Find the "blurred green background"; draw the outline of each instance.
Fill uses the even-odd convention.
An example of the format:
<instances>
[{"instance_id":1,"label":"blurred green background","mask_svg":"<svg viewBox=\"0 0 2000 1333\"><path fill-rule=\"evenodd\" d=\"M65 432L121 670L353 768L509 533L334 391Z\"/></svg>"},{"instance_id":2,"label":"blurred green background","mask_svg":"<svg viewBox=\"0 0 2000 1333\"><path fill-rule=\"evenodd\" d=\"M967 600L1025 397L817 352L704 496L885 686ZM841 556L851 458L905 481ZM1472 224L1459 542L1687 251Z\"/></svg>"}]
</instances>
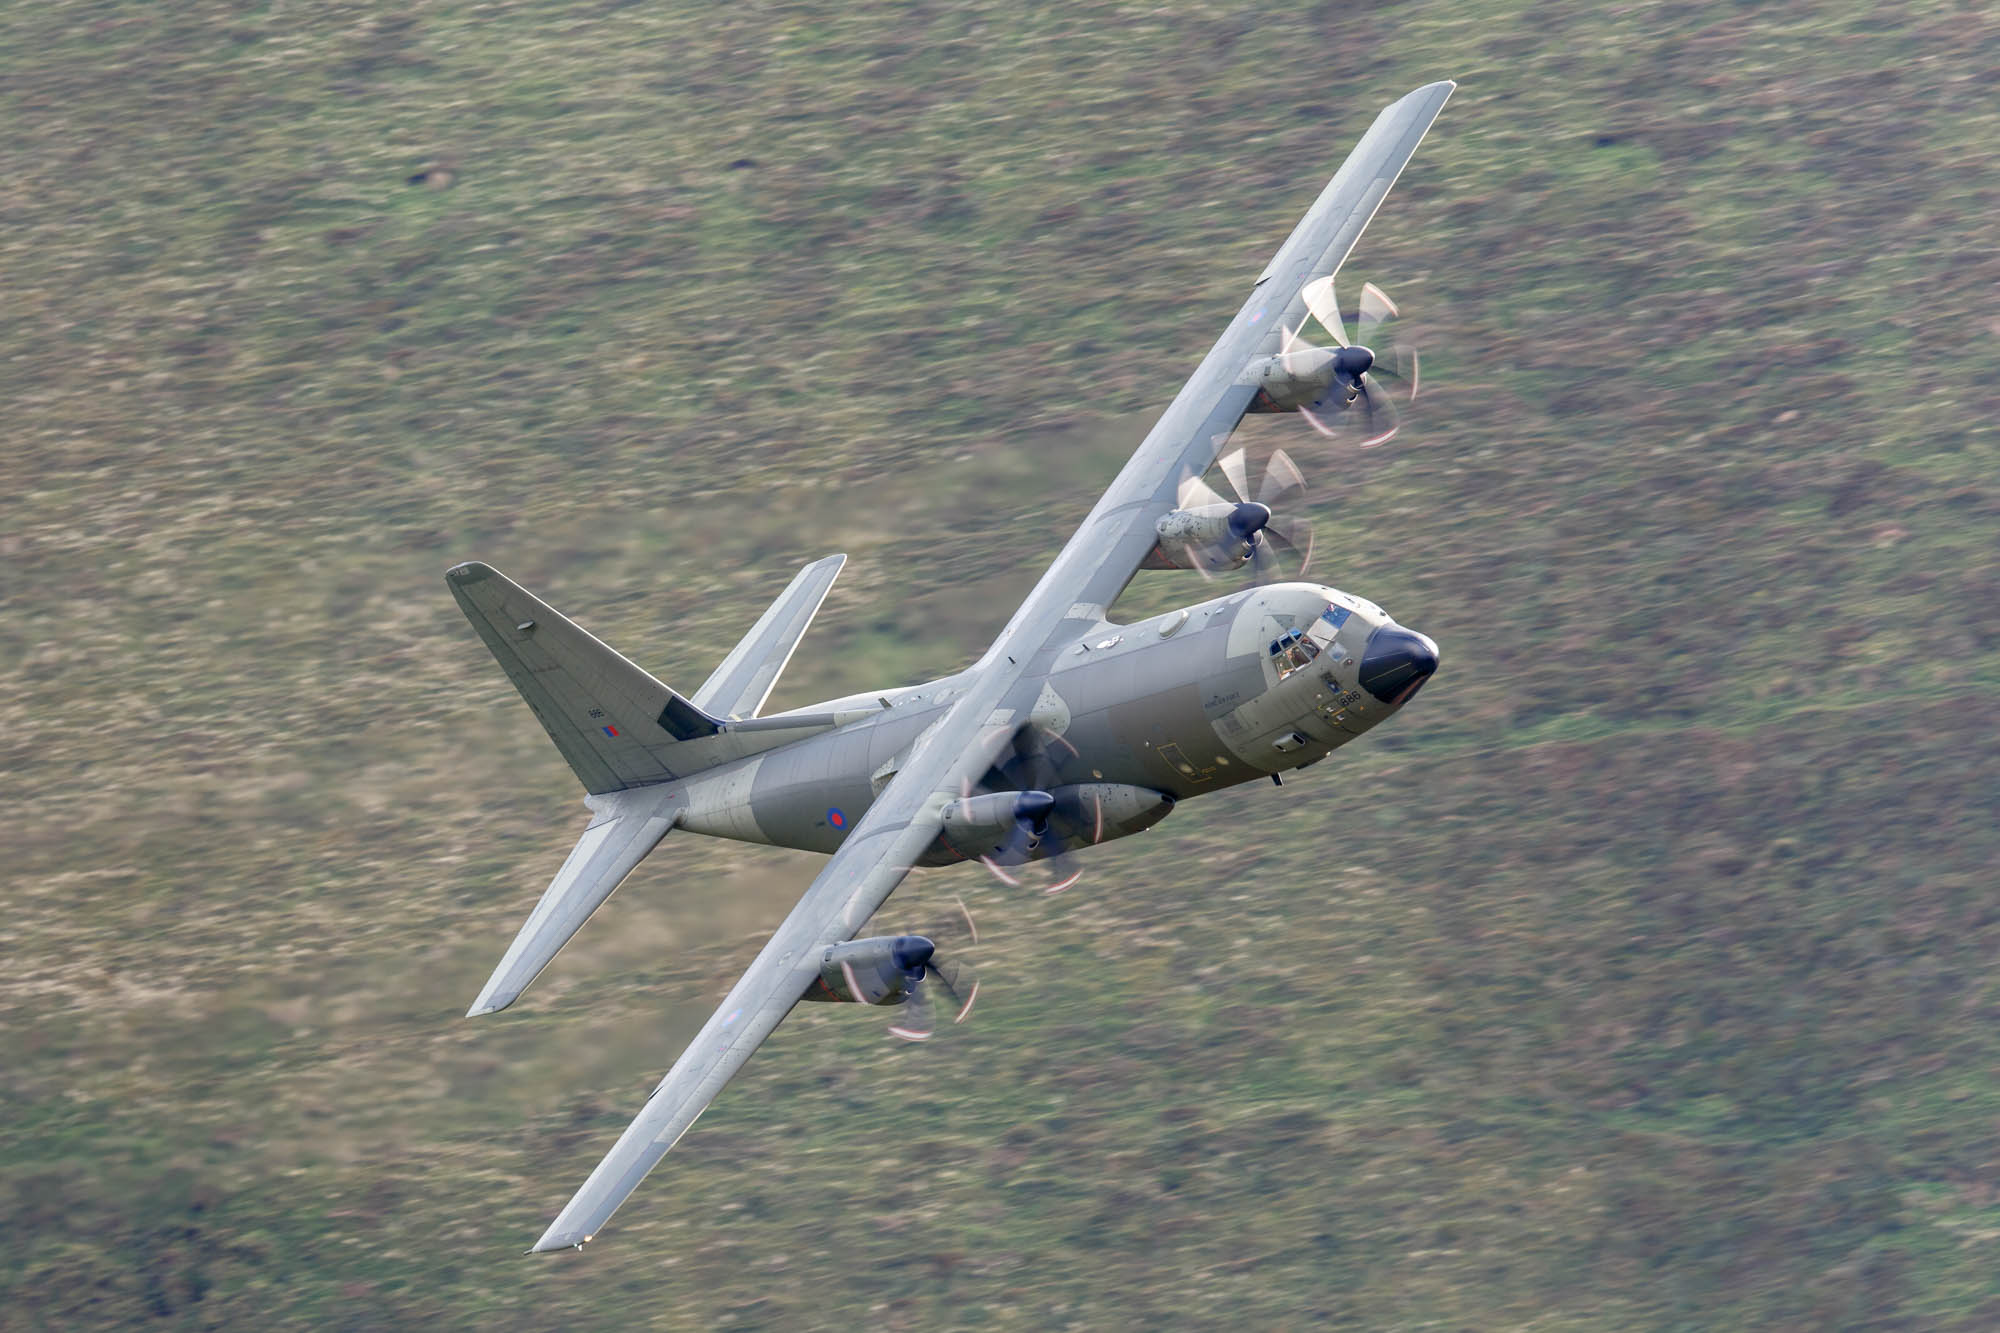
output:
<instances>
[{"instance_id":1,"label":"blurred green background","mask_svg":"<svg viewBox=\"0 0 2000 1333\"><path fill-rule=\"evenodd\" d=\"M8 830L0 940L0 1328L888 1328L1983 1329L2000 1325L2000 894L2000 487L1996 474L2000 15L1976 3L828 4L190 4L9 4L0 13L0 810ZM1364 454L1267 417L1238 439L1292 450L1313 484L1317 576L1375 599L1443 644L1444 670L1396 722L1291 783L1222 793L1095 855L1083 887L1049 901L953 871L913 875L887 912L963 891L985 932L978 1021L925 1048L890 1043L876 1014L831 1006L794 1015L586 1254L521 1259L818 864L811 856L671 838L513 1011L475 1023L459 1017L585 819L574 780L459 616L439 576L460 558L494 562L671 683L696 684L800 562L834 549L853 558L775 702L924 678L976 656L1195 363L1379 105L1439 76L1462 86L1343 274L1389 288L1425 354L1424 391L1390 447ZM1193 575L1144 575L1122 605L1134 614L1207 596Z\"/></svg>"}]
</instances>

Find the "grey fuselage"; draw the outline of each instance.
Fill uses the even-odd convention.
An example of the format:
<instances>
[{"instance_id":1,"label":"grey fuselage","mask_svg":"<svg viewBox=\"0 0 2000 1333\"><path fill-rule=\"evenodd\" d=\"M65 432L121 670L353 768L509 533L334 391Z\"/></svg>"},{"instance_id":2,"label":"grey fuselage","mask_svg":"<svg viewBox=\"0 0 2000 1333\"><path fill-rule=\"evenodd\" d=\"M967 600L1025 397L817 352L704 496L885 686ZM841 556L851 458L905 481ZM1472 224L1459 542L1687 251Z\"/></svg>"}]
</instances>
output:
<instances>
[{"instance_id":1,"label":"grey fuselage","mask_svg":"<svg viewBox=\"0 0 2000 1333\"><path fill-rule=\"evenodd\" d=\"M1030 719L1059 748L1061 783L1114 784L1171 797L1149 817L1107 821L1096 841L1121 836L1153 824L1176 801L1311 764L1394 713L1423 680L1387 702L1362 688L1359 675L1371 634L1396 623L1375 604L1325 586L1293 583L1248 589L1133 624L1099 623L1084 635L1051 649L1031 669L1043 685ZM963 676L950 676L915 686L828 701L797 711L818 713L876 707L859 721L691 776L678 826L691 832L826 853L836 851L921 735L963 691ZM948 864L967 858L942 838L923 863Z\"/></svg>"}]
</instances>

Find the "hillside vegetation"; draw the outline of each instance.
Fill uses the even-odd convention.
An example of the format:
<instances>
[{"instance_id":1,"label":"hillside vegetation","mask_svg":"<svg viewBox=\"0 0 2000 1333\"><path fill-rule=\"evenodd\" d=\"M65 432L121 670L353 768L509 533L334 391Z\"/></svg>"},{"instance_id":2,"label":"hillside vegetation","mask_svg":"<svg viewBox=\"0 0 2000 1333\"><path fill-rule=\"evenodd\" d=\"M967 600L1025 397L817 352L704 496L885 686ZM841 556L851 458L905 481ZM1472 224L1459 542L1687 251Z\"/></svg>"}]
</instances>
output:
<instances>
[{"instance_id":1,"label":"hillside vegetation","mask_svg":"<svg viewBox=\"0 0 2000 1333\"><path fill-rule=\"evenodd\" d=\"M0 9L0 815L9 830L0 951L0 1328L883 1328L1988 1329L2000 1323L2000 772L2000 311L2000 13L1965 4L1122 4L58 3ZM888 1042L878 1015L830 1005L793 1016L586 1254L521 1259L818 865L814 857L673 837L512 1011L473 1023L459 1017L584 821L575 782L460 617L439 576L457 559L490 560L670 682L696 684L800 562L835 549L853 557L777 702L923 678L976 656L1239 304L1244 289L1383 102L1439 76L1462 86L1343 274L1389 288L1424 354L1423 392L1391 446L1368 453L1260 418L1239 439L1294 451L1313 484L1317 576L1370 597L1442 644L1444 669L1396 722L1289 783L1219 794L1094 857L1081 887L1047 900L956 871L914 875L884 912L893 927L962 892L985 933L976 1021L921 1049ZM1135 582L1131 615L1211 595L1192 574Z\"/></svg>"}]
</instances>

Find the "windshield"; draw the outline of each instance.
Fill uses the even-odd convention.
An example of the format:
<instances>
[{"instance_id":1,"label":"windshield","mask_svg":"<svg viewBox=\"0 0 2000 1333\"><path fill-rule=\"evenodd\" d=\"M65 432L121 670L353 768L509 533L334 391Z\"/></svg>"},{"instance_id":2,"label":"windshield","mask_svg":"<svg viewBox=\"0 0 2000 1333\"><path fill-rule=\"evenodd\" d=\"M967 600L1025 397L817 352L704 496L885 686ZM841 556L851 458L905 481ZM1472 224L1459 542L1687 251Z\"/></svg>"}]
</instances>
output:
<instances>
[{"instance_id":1,"label":"windshield","mask_svg":"<svg viewBox=\"0 0 2000 1333\"><path fill-rule=\"evenodd\" d=\"M1319 652L1321 646L1308 638L1299 629L1292 629L1271 643L1268 650L1277 668L1280 679L1309 665Z\"/></svg>"},{"instance_id":2,"label":"windshield","mask_svg":"<svg viewBox=\"0 0 2000 1333\"><path fill-rule=\"evenodd\" d=\"M1288 630L1270 643L1267 650L1276 667L1280 680L1309 665L1327 645L1331 643L1351 614L1347 608L1330 603L1323 612L1314 618L1304 629L1296 628Z\"/></svg>"}]
</instances>

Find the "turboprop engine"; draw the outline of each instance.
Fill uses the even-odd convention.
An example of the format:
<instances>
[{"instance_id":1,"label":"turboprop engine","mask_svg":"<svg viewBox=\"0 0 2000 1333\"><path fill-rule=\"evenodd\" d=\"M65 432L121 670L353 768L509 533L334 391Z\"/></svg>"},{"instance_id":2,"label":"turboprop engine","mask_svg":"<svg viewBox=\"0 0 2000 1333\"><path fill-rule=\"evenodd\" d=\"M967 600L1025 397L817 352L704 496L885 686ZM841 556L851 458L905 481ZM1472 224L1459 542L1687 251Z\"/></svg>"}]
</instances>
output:
<instances>
[{"instance_id":1,"label":"turboprop engine","mask_svg":"<svg viewBox=\"0 0 2000 1333\"><path fill-rule=\"evenodd\" d=\"M1176 804L1174 796L1147 788L1118 783L1087 783L1058 786L1049 791L1002 791L970 796L948 803L941 812L944 827L939 839L947 853L926 863L945 864L958 860L983 860L990 866L1015 866L1040 858L1064 858L1072 849L1143 831L1166 816Z\"/></svg>"},{"instance_id":2,"label":"turboprop engine","mask_svg":"<svg viewBox=\"0 0 2000 1333\"><path fill-rule=\"evenodd\" d=\"M806 1000L867 1003L873 1005L902 1004L920 983L936 949L932 941L924 936L905 935L857 939L827 947L822 957L819 980L801 997Z\"/></svg>"},{"instance_id":3,"label":"turboprop engine","mask_svg":"<svg viewBox=\"0 0 2000 1333\"><path fill-rule=\"evenodd\" d=\"M1270 523L1273 513L1268 506L1250 501L1233 505L1224 502L1167 512L1156 524L1158 543L1142 563L1142 567L1158 569L1197 569L1212 573L1236 569L1252 558L1256 548L1256 535Z\"/></svg>"},{"instance_id":4,"label":"turboprop engine","mask_svg":"<svg viewBox=\"0 0 2000 1333\"><path fill-rule=\"evenodd\" d=\"M1134 785L1110 783L1090 783L1061 787L1051 794L1056 798L1053 819L1058 829L1081 843L1091 844L1138 833L1162 820L1175 807L1176 799L1170 794Z\"/></svg>"},{"instance_id":5,"label":"turboprop engine","mask_svg":"<svg viewBox=\"0 0 2000 1333\"><path fill-rule=\"evenodd\" d=\"M1275 516L1276 509L1303 500L1306 488L1298 468L1281 449L1272 453L1254 501L1250 498L1248 470L1240 448L1217 460L1238 501L1232 504L1196 476L1184 476L1177 493L1177 507L1159 518L1155 525L1157 543L1140 564L1146 569L1192 569L1207 574L1237 569L1247 562L1254 563L1256 581L1267 582L1278 572L1273 543L1298 556L1300 577L1311 559L1311 525L1306 519Z\"/></svg>"},{"instance_id":6,"label":"turboprop engine","mask_svg":"<svg viewBox=\"0 0 2000 1333\"><path fill-rule=\"evenodd\" d=\"M1303 341L1304 323L1297 330L1281 325L1280 352L1251 362L1236 382L1258 389L1247 411L1254 413L1297 413L1322 435L1333 435L1335 425L1351 416L1364 424L1360 448L1382 444L1397 432L1397 416L1391 397L1374 382L1379 375L1403 380L1413 401L1418 385L1418 359L1414 346L1396 346L1386 361L1367 345L1349 344L1330 275L1307 284L1300 292L1311 315L1329 333L1333 346L1314 346ZM1378 286L1364 284L1357 318L1362 338L1369 339L1400 314L1395 304Z\"/></svg>"},{"instance_id":7,"label":"turboprop engine","mask_svg":"<svg viewBox=\"0 0 2000 1333\"><path fill-rule=\"evenodd\" d=\"M945 961L931 937L912 934L858 939L829 946L822 952L819 975L801 998L808 1001L862 1003L871 1005L904 1006L890 1024L889 1033L905 1041L928 1039L936 1025L935 1010L929 992L934 985L949 1002L953 1024L962 1021L971 1010L979 986L969 964ZM970 942L977 944L976 928L960 903L960 915Z\"/></svg>"}]
</instances>

